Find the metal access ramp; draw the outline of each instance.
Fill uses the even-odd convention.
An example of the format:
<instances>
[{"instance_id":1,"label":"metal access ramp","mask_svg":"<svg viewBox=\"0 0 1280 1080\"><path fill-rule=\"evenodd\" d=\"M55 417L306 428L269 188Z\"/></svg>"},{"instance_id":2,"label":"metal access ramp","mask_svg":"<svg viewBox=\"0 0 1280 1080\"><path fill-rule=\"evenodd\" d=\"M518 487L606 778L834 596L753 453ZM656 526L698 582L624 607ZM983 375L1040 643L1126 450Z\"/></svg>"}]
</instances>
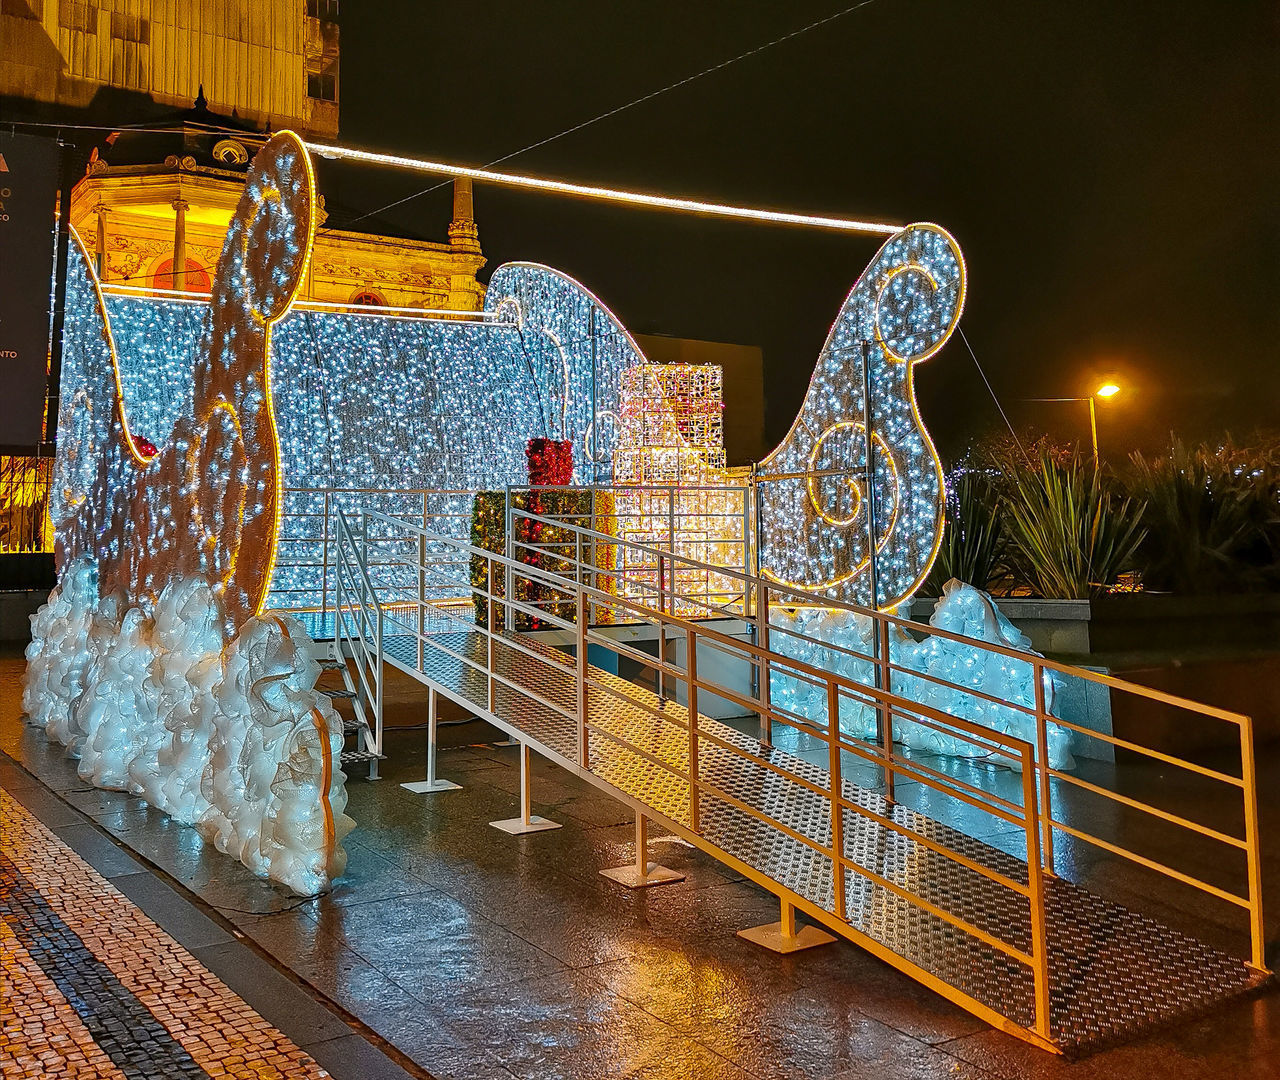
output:
<instances>
[{"instance_id":1,"label":"metal access ramp","mask_svg":"<svg viewBox=\"0 0 1280 1080\"><path fill-rule=\"evenodd\" d=\"M995 1025L1049 1050L1070 1053L1124 1039L1255 989L1269 978L1263 966L1250 726L1241 716L1241 775L1213 774L1243 794L1245 836L1242 840L1154 807L1145 809L1243 853L1247 882L1243 897L1110 845L1115 850L1249 911L1252 946L1248 963L1053 875L1051 843L1054 829L1107 844L1065 821L1053 801L1051 782L1066 777L1046 763L1044 725L1060 722L1040 709L1038 745L970 723L894 694L888 657L879 686L862 686L671 612L666 574L674 555L653 551L659 567L656 605L624 600L605 588L608 558L585 563L582 552L608 543L600 534L574 539L568 572L550 572L383 515L367 514L358 534L343 520L338 531L338 639L394 666L481 716L532 750L601 788L779 896L786 914L791 905ZM892 725L908 721L962 737L1020 774L1020 799L1005 798L939 770L893 743ZM824 686L832 718L846 699L872 705L884 719L885 737L874 745L787 712L769 700L770 678L782 672ZM946 806L962 804L1020 831L1028 858L1019 858L948 825ZM658 623L661 644L656 657L601 633L598 623L605 613ZM699 662L711 653L738 658L758 674L753 696L699 673ZM699 694L736 699L763 718L755 734L701 714ZM652 690L587 661L593 647L656 672ZM514 614L572 635L572 654L502 625ZM371 543L407 552L398 572L375 584L367 575ZM756 599L757 637L768 641L768 584L743 577L742 606ZM929 814L893 799L895 780L920 784ZM786 751L772 744L781 724L798 735Z\"/></svg>"}]
</instances>

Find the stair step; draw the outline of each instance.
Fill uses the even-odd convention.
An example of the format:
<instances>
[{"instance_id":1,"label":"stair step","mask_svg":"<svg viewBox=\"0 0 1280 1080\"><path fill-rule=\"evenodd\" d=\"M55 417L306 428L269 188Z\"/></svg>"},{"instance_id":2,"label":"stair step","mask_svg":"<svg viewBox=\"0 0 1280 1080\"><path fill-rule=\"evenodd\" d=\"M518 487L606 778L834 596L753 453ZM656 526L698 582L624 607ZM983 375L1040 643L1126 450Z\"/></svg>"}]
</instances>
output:
<instances>
[{"instance_id":1,"label":"stair step","mask_svg":"<svg viewBox=\"0 0 1280 1080\"><path fill-rule=\"evenodd\" d=\"M344 662L336 659L323 659L318 662L323 671L340 671L346 666Z\"/></svg>"},{"instance_id":2,"label":"stair step","mask_svg":"<svg viewBox=\"0 0 1280 1080\"><path fill-rule=\"evenodd\" d=\"M358 750L345 750L341 752L339 760L343 766L357 764L377 759L381 760L383 756L372 751Z\"/></svg>"},{"instance_id":3,"label":"stair step","mask_svg":"<svg viewBox=\"0 0 1280 1080\"><path fill-rule=\"evenodd\" d=\"M363 721L353 718L343 720L343 728L344 734L349 734L359 732L364 730L368 730L367 726Z\"/></svg>"},{"instance_id":4,"label":"stair step","mask_svg":"<svg viewBox=\"0 0 1280 1080\"><path fill-rule=\"evenodd\" d=\"M332 699L353 699L357 696L355 691L342 688L316 687L320 692Z\"/></svg>"}]
</instances>

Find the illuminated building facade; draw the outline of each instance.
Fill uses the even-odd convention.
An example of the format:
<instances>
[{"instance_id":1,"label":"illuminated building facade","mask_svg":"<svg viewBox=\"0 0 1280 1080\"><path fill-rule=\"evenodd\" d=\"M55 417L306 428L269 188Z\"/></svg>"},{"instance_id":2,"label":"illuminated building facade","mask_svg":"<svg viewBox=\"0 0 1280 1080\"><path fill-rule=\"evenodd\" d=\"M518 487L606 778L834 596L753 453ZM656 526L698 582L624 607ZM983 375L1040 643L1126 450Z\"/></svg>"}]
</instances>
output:
<instances>
[{"instance_id":1,"label":"illuminated building facade","mask_svg":"<svg viewBox=\"0 0 1280 1080\"><path fill-rule=\"evenodd\" d=\"M0 95L70 109L85 109L103 92L144 94L160 105L184 107L203 95L211 108L259 127L288 128L319 137L334 137L338 134L339 0L255 0L251 3L206 0L6 0L0 8Z\"/></svg>"},{"instance_id":2,"label":"illuminated building facade","mask_svg":"<svg viewBox=\"0 0 1280 1080\"><path fill-rule=\"evenodd\" d=\"M252 159L272 129L289 128L309 137L334 138L338 131L339 0L256 0L251 4L209 0L4 0L0 13L0 102L12 119L122 126L116 134L94 133L83 145L90 160L72 191L70 217L104 283L117 287L209 293L213 271ZM440 240L382 235L378 222L321 202L311 261L298 298L345 306L480 311L486 291L475 275L484 266L469 179L454 184L452 219ZM52 548L47 516L50 458L26 456L26 448L4 446L0 461L0 554L47 553Z\"/></svg>"},{"instance_id":3,"label":"illuminated building facade","mask_svg":"<svg viewBox=\"0 0 1280 1080\"><path fill-rule=\"evenodd\" d=\"M89 161L86 174L73 189L70 220L88 249L104 284L208 293L214 267L243 186L248 164L267 136L209 112L199 105L162 129L123 131ZM331 213L321 206L312 262L300 293L302 299L344 304L479 311L485 291L475 275L484 264L474 215L470 180L455 182L452 219L444 242L375 235L367 222L335 207Z\"/></svg>"}]
</instances>

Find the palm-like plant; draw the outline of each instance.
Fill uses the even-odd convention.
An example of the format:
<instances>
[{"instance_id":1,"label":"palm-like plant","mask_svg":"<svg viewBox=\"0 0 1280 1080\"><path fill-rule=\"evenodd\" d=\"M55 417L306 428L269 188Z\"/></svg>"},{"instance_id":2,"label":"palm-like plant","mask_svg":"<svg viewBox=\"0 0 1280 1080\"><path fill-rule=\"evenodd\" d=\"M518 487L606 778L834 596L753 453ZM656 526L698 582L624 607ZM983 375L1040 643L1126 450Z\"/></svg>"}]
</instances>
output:
<instances>
[{"instance_id":1,"label":"palm-like plant","mask_svg":"<svg viewBox=\"0 0 1280 1080\"><path fill-rule=\"evenodd\" d=\"M953 577L987 591L1007 578L1006 552L1007 540L998 509L999 499L991 478L983 469L961 465L950 476L946 501L946 520L942 542L925 588L932 595L941 595L942 584Z\"/></svg>"},{"instance_id":2,"label":"palm-like plant","mask_svg":"<svg viewBox=\"0 0 1280 1080\"><path fill-rule=\"evenodd\" d=\"M1272 587L1280 584L1280 464L1265 448L1242 450L1228 441L1224 446L1188 448L1176 438L1166 454L1155 457L1133 454L1129 490L1144 499L1146 535L1141 551L1144 564L1144 583L1150 588L1190 594Z\"/></svg>"},{"instance_id":3,"label":"palm-like plant","mask_svg":"<svg viewBox=\"0 0 1280 1080\"><path fill-rule=\"evenodd\" d=\"M1036 462L1018 467L1005 477L1010 489L1004 507L1008 522L1011 560L1017 576L1039 596L1055 599L1085 599L1097 590L1115 584L1118 578L1133 567L1136 553L1147 532L1142 525L1143 503L1131 497L1118 498L1111 492L1099 470L1091 463L1084 463L1077 452L1062 458L1042 449Z\"/></svg>"}]
</instances>

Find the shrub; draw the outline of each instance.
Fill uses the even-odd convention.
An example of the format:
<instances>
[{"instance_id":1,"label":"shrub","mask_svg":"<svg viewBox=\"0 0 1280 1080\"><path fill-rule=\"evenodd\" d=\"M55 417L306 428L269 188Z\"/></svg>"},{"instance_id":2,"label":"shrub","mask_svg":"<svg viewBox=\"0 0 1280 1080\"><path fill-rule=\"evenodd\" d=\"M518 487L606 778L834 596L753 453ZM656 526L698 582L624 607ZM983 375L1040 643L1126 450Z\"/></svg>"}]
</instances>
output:
<instances>
[{"instance_id":1,"label":"shrub","mask_svg":"<svg viewBox=\"0 0 1280 1080\"><path fill-rule=\"evenodd\" d=\"M1083 599L1099 589L1114 585L1120 576L1134 567L1137 551L1146 534L1142 525L1143 503L1133 498L1116 496L1092 462L1085 463L1077 451L1064 459L1042 448L1034 462L1016 465L1001 478L1008 495L1000 503L1007 512L1010 564L1015 578L1040 596L1053 599Z\"/></svg>"},{"instance_id":2,"label":"shrub","mask_svg":"<svg viewBox=\"0 0 1280 1080\"><path fill-rule=\"evenodd\" d=\"M999 507L999 498L992 477L982 469L962 464L953 471L948 482L945 509L946 518L942 542L925 588L930 595L940 596L946 580L955 578L984 590L991 591L1008 584L1007 537Z\"/></svg>"},{"instance_id":3,"label":"shrub","mask_svg":"<svg viewBox=\"0 0 1280 1080\"><path fill-rule=\"evenodd\" d=\"M1145 501L1144 524L1147 532L1140 551L1144 587L1191 594L1280 588L1280 455L1276 446L1264 444L1248 449L1236 447L1229 439L1222 446L1189 448L1175 438L1166 454L1156 456L1132 455L1127 482L1132 495Z\"/></svg>"}]
</instances>

